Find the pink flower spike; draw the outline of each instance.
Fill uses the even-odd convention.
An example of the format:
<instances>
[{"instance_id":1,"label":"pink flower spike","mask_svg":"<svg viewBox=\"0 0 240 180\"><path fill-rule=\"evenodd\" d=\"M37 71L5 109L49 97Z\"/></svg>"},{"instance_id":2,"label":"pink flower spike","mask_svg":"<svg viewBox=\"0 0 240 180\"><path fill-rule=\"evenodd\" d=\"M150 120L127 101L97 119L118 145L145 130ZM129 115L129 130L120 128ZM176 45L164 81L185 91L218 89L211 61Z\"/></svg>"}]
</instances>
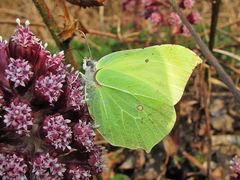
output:
<instances>
[{"instance_id":1,"label":"pink flower spike","mask_svg":"<svg viewBox=\"0 0 240 180\"><path fill-rule=\"evenodd\" d=\"M72 164L68 166L68 168L66 178L69 180L90 180L91 176L91 174L89 170L87 170L80 165L76 164Z\"/></svg>"},{"instance_id":2,"label":"pink flower spike","mask_svg":"<svg viewBox=\"0 0 240 180\"><path fill-rule=\"evenodd\" d=\"M181 31L184 36L190 36L191 34L187 27L184 25L181 27Z\"/></svg>"},{"instance_id":3,"label":"pink flower spike","mask_svg":"<svg viewBox=\"0 0 240 180\"><path fill-rule=\"evenodd\" d=\"M18 179L27 179L25 175L25 174L27 171L27 167L26 163L25 163L23 158L15 154L2 154L1 152L0 157L0 176L3 180Z\"/></svg>"},{"instance_id":4,"label":"pink flower spike","mask_svg":"<svg viewBox=\"0 0 240 180\"><path fill-rule=\"evenodd\" d=\"M19 19L16 20L19 26L18 27L14 35L12 36L11 41L20 45L24 47L32 46L33 44L37 44L41 41L29 30L29 21L26 21L25 26L21 25Z\"/></svg>"},{"instance_id":5,"label":"pink flower spike","mask_svg":"<svg viewBox=\"0 0 240 180\"><path fill-rule=\"evenodd\" d=\"M85 103L84 86L84 82L79 78L79 74L73 73L69 73L67 76L66 80L65 95L64 93L66 100L66 107L67 109L71 109L76 110L74 111L80 110L81 106L83 106Z\"/></svg>"},{"instance_id":6,"label":"pink flower spike","mask_svg":"<svg viewBox=\"0 0 240 180\"><path fill-rule=\"evenodd\" d=\"M38 96L40 100L43 99L51 104L51 105L57 101L63 91L62 89L64 81L65 81L65 75L59 74L54 74L50 73L49 75L44 76L40 76L36 81L35 88L35 92L37 96Z\"/></svg>"},{"instance_id":7,"label":"pink flower spike","mask_svg":"<svg viewBox=\"0 0 240 180\"><path fill-rule=\"evenodd\" d=\"M79 123L75 124L73 128L73 133L75 142L76 142L78 147L86 149L86 151L90 151L93 150L94 144L95 133L94 133L92 125L85 122L82 122L80 119Z\"/></svg>"},{"instance_id":8,"label":"pink flower spike","mask_svg":"<svg viewBox=\"0 0 240 180\"><path fill-rule=\"evenodd\" d=\"M23 60L25 59L16 59L10 58L10 62L8 65L7 69L5 70L6 76L8 80L14 83L14 86L15 88L20 86L25 87L30 80L33 75L32 68L29 64L28 61Z\"/></svg>"},{"instance_id":9,"label":"pink flower spike","mask_svg":"<svg viewBox=\"0 0 240 180\"><path fill-rule=\"evenodd\" d=\"M125 0L124 2L123 0L122 7L123 11L131 11L135 10L136 7L138 2L135 0Z\"/></svg>"},{"instance_id":10,"label":"pink flower spike","mask_svg":"<svg viewBox=\"0 0 240 180\"><path fill-rule=\"evenodd\" d=\"M72 148L68 145L71 143L72 139L72 133L71 129L68 125L71 121L68 119L64 119L62 115L58 114L53 115L48 116L44 119L43 126L43 132L45 136L47 142L51 144L55 149L59 149L64 151L67 147L67 149L71 149Z\"/></svg>"},{"instance_id":11,"label":"pink flower spike","mask_svg":"<svg viewBox=\"0 0 240 180\"><path fill-rule=\"evenodd\" d=\"M197 12L191 12L187 17L188 21L192 24L196 24L200 19L200 14Z\"/></svg>"},{"instance_id":12,"label":"pink flower spike","mask_svg":"<svg viewBox=\"0 0 240 180\"><path fill-rule=\"evenodd\" d=\"M194 4L194 0L182 0L179 6L184 9L191 9L192 8Z\"/></svg>"},{"instance_id":13,"label":"pink flower spike","mask_svg":"<svg viewBox=\"0 0 240 180\"><path fill-rule=\"evenodd\" d=\"M101 157L102 153L102 149L100 147L96 146L95 146L93 150L92 152L91 150L89 157L88 162L91 168L92 173L95 174L101 173L103 169L103 165Z\"/></svg>"},{"instance_id":14,"label":"pink flower spike","mask_svg":"<svg viewBox=\"0 0 240 180\"><path fill-rule=\"evenodd\" d=\"M163 22L164 21L163 18L162 14L161 14L158 12L153 12L149 18L150 18L151 22L155 24L159 24Z\"/></svg>"},{"instance_id":15,"label":"pink flower spike","mask_svg":"<svg viewBox=\"0 0 240 180\"><path fill-rule=\"evenodd\" d=\"M170 15L169 20L169 24L174 25L181 25L182 23L181 19L180 18L177 14L178 13L172 12Z\"/></svg>"},{"instance_id":16,"label":"pink flower spike","mask_svg":"<svg viewBox=\"0 0 240 180\"><path fill-rule=\"evenodd\" d=\"M59 52L55 54L52 56L49 55L46 62L46 68L48 72L57 73L59 73L64 74L65 72L65 67L63 63L64 57L64 52L62 51L60 52Z\"/></svg>"},{"instance_id":17,"label":"pink flower spike","mask_svg":"<svg viewBox=\"0 0 240 180\"><path fill-rule=\"evenodd\" d=\"M42 180L42 179L46 180L59 179L64 179L64 177L63 177L66 170L65 165L61 163L59 163L58 159L53 157L48 154L50 153L45 153L47 154L41 154L33 158L32 167L32 172L35 176L37 180Z\"/></svg>"},{"instance_id":18,"label":"pink flower spike","mask_svg":"<svg viewBox=\"0 0 240 180\"><path fill-rule=\"evenodd\" d=\"M240 175L240 157L239 156L235 156L230 162L230 167L236 174Z\"/></svg>"},{"instance_id":19,"label":"pink flower spike","mask_svg":"<svg viewBox=\"0 0 240 180\"><path fill-rule=\"evenodd\" d=\"M6 114L4 116L4 120L3 120L6 126L7 127L15 130L17 134L30 136L29 135L30 131L28 130L32 127L33 123L33 119L32 110L28 104L24 102L17 98L11 102L9 107L5 107Z\"/></svg>"}]
</instances>

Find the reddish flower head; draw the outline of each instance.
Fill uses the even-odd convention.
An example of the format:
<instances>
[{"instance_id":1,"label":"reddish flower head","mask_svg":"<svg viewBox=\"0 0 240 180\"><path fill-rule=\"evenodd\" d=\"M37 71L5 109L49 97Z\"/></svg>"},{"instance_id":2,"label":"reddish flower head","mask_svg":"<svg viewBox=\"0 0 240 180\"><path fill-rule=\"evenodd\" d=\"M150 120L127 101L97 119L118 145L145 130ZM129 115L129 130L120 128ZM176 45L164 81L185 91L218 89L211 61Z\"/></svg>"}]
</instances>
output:
<instances>
[{"instance_id":1,"label":"reddish flower head","mask_svg":"<svg viewBox=\"0 0 240 180\"><path fill-rule=\"evenodd\" d=\"M64 174L66 170L65 165L59 162L58 159L53 157L48 154L50 153L45 153L47 154L41 154L33 158L32 167L32 172L36 178L38 180L43 180L41 179L47 180L58 179L62 179L64 178Z\"/></svg>"},{"instance_id":2,"label":"reddish flower head","mask_svg":"<svg viewBox=\"0 0 240 180\"><path fill-rule=\"evenodd\" d=\"M86 149L86 151L90 151L93 150L94 144L95 133L94 132L91 124L84 122L83 123L80 119L79 123L75 124L73 128L74 139L78 147Z\"/></svg>"},{"instance_id":3,"label":"reddish flower head","mask_svg":"<svg viewBox=\"0 0 240 180\"><path fill-rule=\"evenodd\" d=\"M67 176L66 176L68 180L90 180L91 176L91 172L88 170L87 170L80 165L78 164L72 164L70 165L69 166L67 172Z\"/></svg>"},{"instance_id":4,"label":"reddish flower head","mask_svg":"<svg viewBox=\"0 0 240 180\"><path fill-rule=\"evenodd\" d=\"M46 117L43 122L43 131L45 136L47 140L55 149L59 149L64 150L67 148L70 149L70 148L69 144L71 143L72 133L71 129L68 125L71 121L68 119L64 119L62 115L56 114L55 115L49 116Z\"/></svg>"},{"instance_id":5,"label":"reddish flower head","mask_svg":"<svg viewBox=\"0 0 240 180\"><path fill-rule=\"evenodd\" d=\"M0 143L0 179L60 179L89 179L95 173L96 165L101 167L101 163L100 159L101 155L94 143L95 134L90 123L91 119L88 113L85 97L85 84L83 79L78 71L70 70L64 63L64 53L60 52L53 55L46 49L46 45L43 46L39 39L29 30L29 21L26 21L25 26L21 25L18 19L18 27L15 33L10 39L9 44L0 38L0 117L2 117L2 121L0 129L5 132L1 134ZM77 166L70 166L68 165L77 162ZM28 158L26 163L22 155ZM96 169L99 174L101 169ZM70 146L74 147L73 151ZM71 152L72 150L76 156Z\"/></svg>"},{"instance_id":6,"label":"reddish flower head","mask_svg":"<svg viewBox=\"0 0 240 180\"><path fill-rule=\"evenodd\" d=\"M187 17L187 18L191 24L196 24L200 19L200 14L197 12L191 12Z\"/></svg>"},{"instance_id":7,"label":"reddish flower head","mask_svg":"<svg viewBox=\"0 0 240 180\"><path fill-rule=\"evenodd\" d=\"M65 75L59 74L54 74L50 73L49 75L41 76L36 80L35 88L35 92L39 100L44 100L50 103L51 104L56 103L58 99L63 91L62 88L65 81Z\"/></svg>"},{"instance_id":8,"label":"reddish flower head","mask_svg":"<svg viewBox=\"0 0 240 180\"><path fill-rule=\"evenodd\" d=\"M29 137L30 129L33 123L32 109L31 108L28 104L21 100L17 98L10 103L9 107L5 107L6 114L4 116L4 120L3 120L7 127L16 131L17 134L24 135L28 135Z\"/></svg>"},{"instance_id":9,"label":"reddish flower head","mask_svg":"<svg viewBox=\"0 0 240 180\"><path fill-rule=\"evenodd\" d=\"M99 147L95 146L93 151L90 152L90 154L88 162L91 168L91 172L94 174L98 174L98 173L102 172L103 168L101 154L102 156L102 149Z\"/></svg>"},{"instance_id":10,"label":"reddish flower head","mask_svg":"<svg viewBox=\"0 0 240 180\"><path fill-rule=\"evenodd\" d=\"M240 157L236 156L235 156L230 163L230 167L236 174L240 175Z\"/></svg>"},{"instance_id":11,"label":"reddish flower head","mask_svg":"<svg viewBox=\"0 0 240 180\"><path fill-rule=\"evenodd\" d=\"M177 14L178 13L172 12L170 15L169 19L169 23L172 25L180 25L182 22L180 18Z\"/></svg>"},{"instance_id":12,"label":"reddish flower head","mask_svg":"<svg viewBox=\"0 0 240 180\"><path fill-rule=\"evenodd\" d=\"M3 177L1 178L6 180L15 179L26 179L25 173L27 172L27 166L23 158L22 157L15 154L4 154L0 153L0 177Z\"/></svg>"},{"instance_id":13,"label":"reddish flower head","mask_svg":"<svg viewBox=\"0 0 240 180\"><path fill-rule=\"evenodd\" d=\"M16 59L10 58L9 61L10 61L6 70L5 69L7 79L15 84L14 85L15 88L21 86L25 87L26 85L30 80L33 75L32 68L26 60L22 59Z\"/></svg>"},{"instance_id":14,"label":"reddish flower head","mask_svg":"<svg viewBox=\"0 0 240 180\"><path fill-rule=\"evenodd\" d=\"M81 105L82 107L85 103L84 86L84 82L78 78L79 74L77 73L72 73L74 72L70 73L69 73L66 78L65 96L66 102L66 106L68 109L72 109L76 111L81 109Z\"/></svg>"},{"instance_id":15,"label":"reddish flower head","mask_svg":"<svg viewBox=\"0 0 240 180\"><path fill-rule=\"evenodd\" d=\"M192 8L194 4L194 0L182 0L180 4L180 7L184 9L191 9Z\"/></svg>"}]
</instances>

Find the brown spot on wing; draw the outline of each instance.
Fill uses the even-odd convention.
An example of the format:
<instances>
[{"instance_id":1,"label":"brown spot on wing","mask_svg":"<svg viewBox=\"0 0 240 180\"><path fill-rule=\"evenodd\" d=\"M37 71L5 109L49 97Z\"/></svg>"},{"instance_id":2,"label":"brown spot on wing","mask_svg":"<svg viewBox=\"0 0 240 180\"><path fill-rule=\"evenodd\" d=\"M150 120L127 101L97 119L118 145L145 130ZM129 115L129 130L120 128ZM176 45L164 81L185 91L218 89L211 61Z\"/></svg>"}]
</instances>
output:
<instances>
[{"instance_id":1,"label":"brown spot on wing","mask_svg":"<svg viewBox=\"0 0 240 180\"><path fill-rule=\"evenodd\" d=\"M143 111L144 107L142 105L138 105L137 108L138 111Z\"/></svg>"}]
</instances>

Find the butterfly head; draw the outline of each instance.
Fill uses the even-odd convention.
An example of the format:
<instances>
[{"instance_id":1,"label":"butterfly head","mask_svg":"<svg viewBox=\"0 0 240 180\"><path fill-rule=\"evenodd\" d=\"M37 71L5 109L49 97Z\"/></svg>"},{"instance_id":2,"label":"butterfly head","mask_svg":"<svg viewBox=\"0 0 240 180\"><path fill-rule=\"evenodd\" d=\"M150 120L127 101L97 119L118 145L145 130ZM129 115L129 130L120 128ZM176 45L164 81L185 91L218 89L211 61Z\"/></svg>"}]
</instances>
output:
<instances>
[{"instance_id":1,"label":"butterfly head","mask_svg":"<svg viewBox=\"0 0 240 180\"><path fill-rule=\"evenodd\" d=\"M95 76L94 78L96 71L96 67L97 61L95 61L90 58L84 58L83 63L83 69L85 70L85 74L86 82L87 86L90 87L94 85L95 83Z\"/></svg>"},{"instance_id":2,"label":"butterfly head","mask_svg":"<svg viewBox=\"0 0 240 180\"><path fill-rule=\"evenodd\" d=\"M96 68L96 64L97 62L89 58L84 58L83 63L83 68L85 71L85 72L89 71L87 72L95 72Z\"/></svg>"}]
</instances>

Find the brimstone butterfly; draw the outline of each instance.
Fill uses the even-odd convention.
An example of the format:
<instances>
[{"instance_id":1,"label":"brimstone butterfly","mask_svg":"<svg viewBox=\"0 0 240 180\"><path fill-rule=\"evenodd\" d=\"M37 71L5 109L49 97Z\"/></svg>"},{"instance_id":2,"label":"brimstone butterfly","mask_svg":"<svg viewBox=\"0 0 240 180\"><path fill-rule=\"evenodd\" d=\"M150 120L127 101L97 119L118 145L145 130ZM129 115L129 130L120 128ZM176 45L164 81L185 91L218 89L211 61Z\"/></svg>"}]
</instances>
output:
<instances>
[{"instance_id":1,"label":"brimstone butterfly","mask_svg":"<svg viewBox=\"0 0 240 180\"><path fill-rule=\"evenodd\" d=\"M133 149L142 148L149 152L155 144L156 144L170 132L175 122L176 114L174 106L180 99L183 93L186 84L193 70L202 60L192 51L184 47L177 45L162 45L149 47L142 49L138 49L115 52L103 57L97 62L86 60L84 66L87 84L86 90L87 94L87 102L89 111L96 124L100 126L98 129L101 135L113 145L125 147Z\"/></svg>"}]
</instances>

